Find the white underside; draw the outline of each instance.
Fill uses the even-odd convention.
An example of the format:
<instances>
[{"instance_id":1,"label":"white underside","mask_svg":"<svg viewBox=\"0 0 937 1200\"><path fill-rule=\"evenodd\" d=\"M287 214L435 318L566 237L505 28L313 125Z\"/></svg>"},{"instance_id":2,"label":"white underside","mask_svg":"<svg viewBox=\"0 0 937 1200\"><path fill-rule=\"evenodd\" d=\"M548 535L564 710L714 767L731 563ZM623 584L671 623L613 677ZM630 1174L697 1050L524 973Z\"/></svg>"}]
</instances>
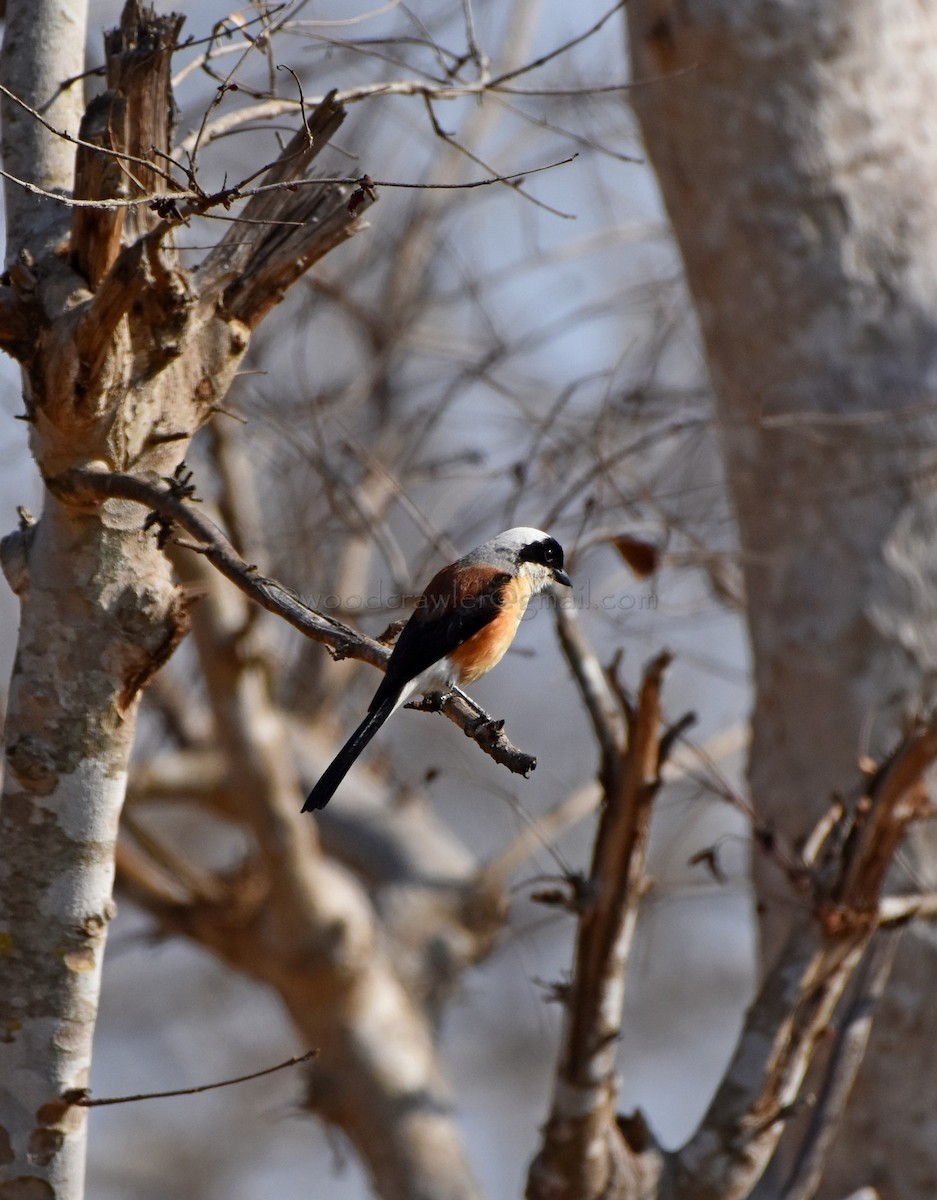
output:
<instances>
[{"instance_id":1,"label":"white underside","mask_svg":"<svg viewBox=\"0 0 937 1200\"><path fill-rule=\"evenodd\" d=\"M415 697L435 692L448 690L453 685L453 665L448 655L425 670L404 686L394 706L394 711Z\"/></svg>"}]
</instances>

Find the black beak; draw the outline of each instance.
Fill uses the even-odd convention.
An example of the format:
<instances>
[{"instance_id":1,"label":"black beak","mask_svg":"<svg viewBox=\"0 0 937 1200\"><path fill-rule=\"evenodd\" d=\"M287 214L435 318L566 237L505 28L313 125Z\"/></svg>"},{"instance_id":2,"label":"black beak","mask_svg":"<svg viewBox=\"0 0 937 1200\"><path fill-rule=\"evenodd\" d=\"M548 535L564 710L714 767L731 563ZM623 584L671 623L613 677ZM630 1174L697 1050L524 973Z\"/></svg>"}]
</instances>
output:
<instances>
[{"instance_id":1,"label":"black beak","mask_svg":"<svg viewBox=\"0 0 937 1200\"><path fill-rule=\"evenodd\" d=\"M553 568L552 572L553 580L558 583L568 587L572 587L572 582L568 574L560 568Z\"/></svg>"}]
</instances>

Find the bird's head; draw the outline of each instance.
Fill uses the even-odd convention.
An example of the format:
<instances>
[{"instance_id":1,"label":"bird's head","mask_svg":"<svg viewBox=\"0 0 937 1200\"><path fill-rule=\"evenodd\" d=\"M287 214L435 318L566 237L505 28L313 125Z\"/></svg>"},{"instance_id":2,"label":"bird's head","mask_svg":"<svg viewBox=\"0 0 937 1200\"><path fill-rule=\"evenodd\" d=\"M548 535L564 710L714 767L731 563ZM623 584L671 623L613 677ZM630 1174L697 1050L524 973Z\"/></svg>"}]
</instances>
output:
<instances>
[{"instance_id":1,"label":"bird's head","mask_svg":"<svg viewBox=\"0 0 937 1200\"><path fill-rule=\"evenodd\" d=\"M543 531L529 527L516 527L501 533L478 549L479 556L486 555L492 563L502 563L514 574L525 574L531 581L533 593L541 591L552 583L571 586L571 580L564 568L564 553L562 547L554 538Z\"/></svg>"}]
</instances>

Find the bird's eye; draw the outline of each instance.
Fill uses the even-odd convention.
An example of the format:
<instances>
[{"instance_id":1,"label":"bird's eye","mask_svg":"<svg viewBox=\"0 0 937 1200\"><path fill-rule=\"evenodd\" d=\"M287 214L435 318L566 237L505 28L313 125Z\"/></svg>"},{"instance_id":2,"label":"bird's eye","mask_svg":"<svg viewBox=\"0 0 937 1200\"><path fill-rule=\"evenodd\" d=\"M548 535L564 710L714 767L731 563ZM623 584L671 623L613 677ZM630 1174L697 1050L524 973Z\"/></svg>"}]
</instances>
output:
<instances>
[{"instance_id":1,"label":"bird's eye","mask_svg":"<svg viewBox=\"0 0 937 1200\"><path fill-rule=\"evenodd\" d=\"M563 568L563 552L561 547L553 538L544 540L528 544L519 551L518 557L521 562L528 562L538 564L548 568Z\"/></svg>"}]
</instances>

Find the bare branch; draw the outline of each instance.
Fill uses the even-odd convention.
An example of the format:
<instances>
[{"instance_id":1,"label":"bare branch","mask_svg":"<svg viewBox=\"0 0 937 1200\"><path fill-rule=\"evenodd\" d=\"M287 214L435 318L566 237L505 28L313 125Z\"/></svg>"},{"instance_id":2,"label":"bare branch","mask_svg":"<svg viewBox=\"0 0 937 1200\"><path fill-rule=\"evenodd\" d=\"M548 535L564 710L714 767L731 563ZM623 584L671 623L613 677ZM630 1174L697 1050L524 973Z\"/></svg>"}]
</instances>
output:
<instances>
[{"instance_id":1,"label":"bare branch","mask_svg":"<svg viewBox=\"0 0 937 1200\"><path fill-rule=\"evenodd\" d=\"M277 161L263 171L264 182L254 191L240 216L256 225L251 229L232 228L209 255L196 276L203 296L223 292L225 308L253 328L310 265L361 228L360 213L369 206L370 195L353 207L343 186L305 178L313 162L344 122L345 110L328 96L287 145ZM296 189L298 181L314 184L312 188Z\"/></svg>"},{"instance_id":2,"label":"bare branch","mask_svg":"<svg viewBox=\"0 0 937 1200\"><path fill-rule=\"evenodd\" d=\"M131 500L153 510L170 523L175 523L199 540L194 548L253 601L282 618L305 635L332 648L339 657L356 659L384 669L391 653L388 647L305 605L289 588L256 572L237 553L214 523L179 495L177 484L93 470L73 470L45 482L60 499L73 504L97 503L107 498ZM512 772L525 776L536 767L536 759L513 746L496 722L480 721L476 710L458 696L450 696L440 710L495 761Z\"/></svg>"},{"instance_id":3,"label":"bare branch","mask_svg":"<svg viewBox=\"0 0 937 1200\"><path fill-rule=\"evenodd\" d=\"M918 895L884 897L879 906L878 920L881 927L902 924L919 917L925 919L937 917L937 893L932 892Z\"/></svg>"},{"instance_id":4,"label":"bare branch","mask_svg":"<svg viewBox=\"0 0 937 1200\"><path fill-rule=\"evenodd\" d=\"M557 58L598 33L611 18L625 7L626 0L620 0L587 30L541 56L492 78L489 70L482 69L478 79L469 83L446 84L417 79L383 81L335 93L336 103L347 105L380 96L404 96L421 98L427 101L442 101L503 91L509 93L518 90L504 87L509 81L523 76ZM202 127L183 142L181 149L191 153L197 144L202 147L248 123L281 115L297 110L298 100L272 99L238 110ZM629 85L613 85L609 91L620 91ZM325 97L317 97L307 103L318 103ZM549 88L542 94L550 94Z\"/></svg>"},{"instance_id":5,"label":"bare branch","mask_svg":"<svg viewBox=\"0 0 937 1200\"><path fill-rule=\"evenodd\" d=\"M424 97L426 108L434 133L449 146L488 172L493 178L497 174L494 168L486 161L466 147L450 133L443 129L436 117L430 97ZM575 219L575 214L565 212L543 202L524 189L521 185L526 176L522 175L513 180L502 180L519 194L539 208L563 219Z\"/></svg>"},{"instance_id":6,"label":"bare branch","mask_svg":"<svg viewBox=\"0 0 937 1200\"><path fill-rule=\"evenodd\" d=\"M697 1134L675 1155L675 1181L699 1200L742 1200L761 1176L779 1141L786 1117L796 1105L802 1081L838 1003L865 954L876 929L886 871L910 822L925 813L921 776L937 758L937 724L919 725L892 756L865 782L856 800L844 807L831 828L827 814L821 820L827 840L811 839L818 848L817 862L805 879L802 872L793 879L801 892L808 886L812 905L801 914L777 963L766 977L748 1013L735 1055Z\"/></svg>"},{"instance_id":7,"label":"bare branch","mask_svg":"<svg viewBox=\"0 0 937 1200\"><path fill-rule=\"evenodd\" d=\"M626 750L621 748L617 765L607 764L605 806L601 817L580 920L572 982L564 991L567 1011L550 1115L545 1127L542 1149L529 1170L527 1200L594 1200L613 1195L652 1194L643 1190L662 1168L663 1161L641 1119L631 1119L643 1129L640 1145L616 1120L616 1046L622 1017L625 975L640 899L651 806L660 785L661 684L670 656L661 654L646 667Z\"/></svg>"},{"instance_id":8,"label":"bare branch","mask_svg":"<svg viewBox=\"0 0 937 1200\"><path fill-rule=\"evenodd\" d=\"M625 8L627 0L619 0L609 9L588 29L521 67L514 69L492 79L490 86L494 88L522 75L527 74L566 53L573 48L589 39L599 32L614 15Z\"/></svg>"},{"instance_id":9,"label":"bare branch","mask_svg":"<svg viewBox=\"0 0 937 1200\"><path fill-rule=\"evenodd\" d=\"M64 129L56 128L38 112L8 88L0 83L0 93L26 112L49 132L68 143L87 150L94 156L122 162L134 163L150 171L160 169L151 159L127 153L114 147L102 145L99 141L80 135L76 137ZM106 92L92 98L85 115L86 119L103 100L108 108L122 98ZM176 180L167 172L159 171L163 178L172 186L176 186ZM169 158L170 162L180 170L184 169ZM122 122L122 116L117 119Z\"/></svg>"},{"instance_id":10,"label":"bare branch","mask_svg":"<svg viewBox=\"0 0 937 1200\"><path fill-rule=\"evenodd\" d=\"M555 618L560 644L580 691L601 751L601 769L604 786L608 786L624 745L626 729L625 720L620 706L603 668L582 630L574 605L562 603L557 604Z\"/></svg>"},{"instance_id":11,"label":"bare branch","mask_svg":"<svg viewBox=\"0 0 937 1200\"><path fill-rule=\"evenodd\" d=\"M93 1098L87 1089L75 1089L66 1093L64 1097L67 1103L82 1107L90 1108L131 1103L147 1100L192 1095L227 1087L254 1080L311 1061L319 1051L311 1050L301 1055L293 1057L270 1067L222 1081L173 1090L135 1094L122 1097Z\"/></svg>"},{"instance_id":12,"label":"bare branch","mask_svg":"<svg viewBox=\"0 0 937 1200\"><path fill-rule=\"evenodd\" d=\"M272 673L246 617L247 599L229 591L203 558L178 552L173 555L184 583L204 596L193 612L193 639L226 768L225 789L233 814L251 836L257 850L229 874L230 894L222 904L146 904L163 931L181 933L213 952L231 967L274 987L296 1026L301 1043L323 1048L309 1077L307 1107L344 1130L355 1145L379 1189L389 1195L443 1195L474 1200L477 1195L456 1128L429 1021L400 968L396 944L388 943L371 890L321 850L318 824L301 815L297 801L301 783L284 716L273 699ZM383 1131L380 1140L373 1137L375 1121ZM398 1070L402 1055L408 1069Z\"/></svg>"},{"instance_id":13,"label":"bare branch","mask_svg":"<svg viewBox=\"0 0 937 1200\"><path fill-rule=\"evenodd\" d=\"M885 990L901 937L901 929L879 934L873 939L858 974L856 993L839 1023L836 1041L821 1090L791 1174L781 1193L781 1200L812 1200L819 1186L830 1148L839 1128L852 1087L866 1051L876 1010Z\"/></svg>"},{"instance_id":14,"label":"bare branch","mask_svg":"<svg viewBox=\"0 0 937 1200\"><path fill-rule=\"evenodd\" d=\"M200 190L178 189L168 197L164 191L123 199L85 200L50 191L5 171L0 171L0 175L29 194L46 197L65 207L114 211L148 206L154 210L175 211L175 220L181 222L193 216L209 216L213 208L226 207L236 201L275 192L291 192L304 188L331 185L358 188L364 176L317 177L308 179L292 179L286 182L261 185L241 189L238 184L208 195ZM433 182L429 183L368 178L369 187L429 191L459 191L521 181L532 175L555 169L576 161L578 154L519 171L457 183ZM175 206L175 210L169 209L170 200Z\"/></svg>"}]
</instances>

